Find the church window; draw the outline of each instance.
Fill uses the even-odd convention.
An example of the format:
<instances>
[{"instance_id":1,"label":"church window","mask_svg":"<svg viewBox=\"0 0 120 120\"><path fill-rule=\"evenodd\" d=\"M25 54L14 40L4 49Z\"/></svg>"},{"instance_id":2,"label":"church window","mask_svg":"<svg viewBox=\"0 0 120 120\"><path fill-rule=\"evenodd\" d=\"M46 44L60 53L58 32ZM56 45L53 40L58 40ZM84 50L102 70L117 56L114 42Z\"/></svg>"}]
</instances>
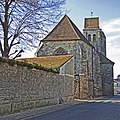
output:
<instances>
[{"instance_id":1,"label":"church window","mask_svg":"<svg viewBox=\"0 0 120 120\"><path fill-rule=\"evenodd\" d=\"M94 33L93 38L93 42L97 41L96 40L96 35Z\"/></svg>"},{"instance_id":2,"label":"church window","mask_svg":"<svg viewBox=\"0 0 120 120\"><path fill-rule=\"evenodd\" d=\"M56 55L65 55L69 53L64 49L65 48L60 47L59 48L55 50L53 54Z\"/></svg>"},{"instance_id":3,"label":"church window","mask_svg":"<svg viewBox=\"0 0 120 120\"><path fill-rule=\"evenodd\" d=\"M88 40L91 41L91 35L89 34L88 36Z\"/></svg>"}]
</instances>

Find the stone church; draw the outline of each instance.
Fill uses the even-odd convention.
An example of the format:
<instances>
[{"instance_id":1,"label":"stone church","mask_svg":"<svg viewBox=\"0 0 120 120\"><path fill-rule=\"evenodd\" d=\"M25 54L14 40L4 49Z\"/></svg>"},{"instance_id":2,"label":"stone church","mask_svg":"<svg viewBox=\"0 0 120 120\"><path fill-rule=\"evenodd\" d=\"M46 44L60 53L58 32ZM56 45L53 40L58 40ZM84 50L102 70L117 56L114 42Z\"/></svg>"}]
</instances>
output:
<instances>
[{"instance_id":1,"label":"stone church","mask_svg":"<svg viewBox=\"0 0 120 120\"><path fill-rule=\"evenodd\" d=\"M41 40L38 48L36 54L37 57L52 56L58 56L73 55L74 59L74 97L80 99L91 99L95 97L103 96L108 95L112 95L114 94L113 83L113 68L114 62L113 62L106 57L106 38L104 33L101 28L100 30L99 23L99 17L85 18L84 25L83 34L66 14L61 20L47 36L42 40Z\"/></svg>"}]
</instances>

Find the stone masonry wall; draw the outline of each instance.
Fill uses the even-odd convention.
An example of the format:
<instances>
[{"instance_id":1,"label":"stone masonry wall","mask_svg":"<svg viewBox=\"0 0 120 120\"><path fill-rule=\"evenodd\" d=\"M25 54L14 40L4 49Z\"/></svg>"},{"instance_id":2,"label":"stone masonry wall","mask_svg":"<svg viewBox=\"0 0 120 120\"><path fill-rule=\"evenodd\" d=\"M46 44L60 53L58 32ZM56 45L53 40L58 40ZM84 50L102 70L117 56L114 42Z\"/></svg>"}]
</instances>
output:
<instances>
[{"instance_id":1,"label":"stone masonry wall","mask_svg":"<svg viewBox=\"0 0 120 120\"><path fill-rule=\"evenodd\" d=\"M63 41L63 40L61 41L43 42L42 46L39 50L37 55L38 57L43 56L49 56L54 55L54 51L60 47L66 50L68 54L74 55L74 75L77 76L73 79L75 79L74 84L75 82L74 91L74 97L77 98L84 99L89 98L93 98L90 96L93 96L93 83L91 83L91 82L93 78L93 73L92 71L93 67L92 63L93 65L92 59L93 61L92 54L92 50L93 48L83 41L81 40ZM85 76L81 78L80 76L81 74Z\"/></svg>"},{"instance_id":2,"label":"stone masonry wall","mask_svg":"<svg viewBox=\"0 0 120 120\"><path fill-rule=\"evenodd\" d=\"M0 115L4 114L8 113L6 114L22 111L20 110L25 110L33 108L35 108L48 105L60 103L70 101L68 100L73 100L74 88L74 82L72 77L68 76L64 76L57 74L49 72L43 71L44 70L31 69L26 67L14 65L15 66L11 66L7 63L0 62Z\"/></svg>"},{"instance_id":3,"label":"stone masonry wall","mask_svg":"<svg viewBox=\"0 0 120 120\"><path fill-rule=\"evenodd\" d=\"M108 63L109 64L105 63L107 64L101 64L101 69L102 77L103 83L102 81L103 89L103 95L106 96L110 96L114 94L114 89L113 85L114 87L113 73L113 65L112 65Z\"/></svg>"},{"instance_id":4,"label":"stone masonry wall","mask_svg":"<svg viewBox=\"0 0 120 120\"><path fill-rule=\"evenodd\" d=\"M99 97L103 95L102 84L101 71L101 66L100 68L101 64L100 66L100 60L98 55L95 51L94 55L94 59L93 63L94 62L93 67L94 69L93 70L93 74L94 84L93 82L94 86L93 84L94 88L94 95L95 97ZM104 70L104 72L105 72L105 71Z\"/></svg>"}]
</instances>

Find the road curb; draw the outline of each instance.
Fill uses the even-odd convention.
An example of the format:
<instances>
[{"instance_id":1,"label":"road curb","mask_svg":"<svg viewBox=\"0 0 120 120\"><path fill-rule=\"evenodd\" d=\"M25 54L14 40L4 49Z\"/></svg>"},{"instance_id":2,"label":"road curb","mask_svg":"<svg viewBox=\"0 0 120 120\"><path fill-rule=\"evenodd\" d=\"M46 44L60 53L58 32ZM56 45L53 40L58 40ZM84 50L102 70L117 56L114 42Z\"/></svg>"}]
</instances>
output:
<instances>
[{"instance_id":1,"label":"road curb","mask_svg":"<svg viewBox=\"0 0 120 120\"><path fill-rule=\"evenodd\" d=\"M79 101L75 101L71 102L62 104L60 104L49 106L39 108L33 109L26 111L13 114L4 116L0 116L0 120L25 120L36 116L41 115L48 114L48 113L63 109L63 108L67 108L73 105L80 103Z\"/></svg>"}]
</instances>

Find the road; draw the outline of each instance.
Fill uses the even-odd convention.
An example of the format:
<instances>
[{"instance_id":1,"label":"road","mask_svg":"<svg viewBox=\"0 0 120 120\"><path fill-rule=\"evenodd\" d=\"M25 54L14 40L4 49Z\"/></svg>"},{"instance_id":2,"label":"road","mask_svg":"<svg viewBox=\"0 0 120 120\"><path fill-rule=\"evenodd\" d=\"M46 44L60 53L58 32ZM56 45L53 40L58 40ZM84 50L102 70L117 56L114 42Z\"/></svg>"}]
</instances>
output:
<instances>
[{"instance_id":1,"label":"road","mask_svg":"<svg viewBox=\"0 0 120 120\"><path fill-rule=\"evenodd\" d=\"M81 103L81 102L77 104L69 106L70 107L66 107L55 111L40 115L36 115L25 119L26 120L120 120L120 96L112 96L114 97L110 97L94 100L85 101Z\"/></svg>"}]
</instances>

